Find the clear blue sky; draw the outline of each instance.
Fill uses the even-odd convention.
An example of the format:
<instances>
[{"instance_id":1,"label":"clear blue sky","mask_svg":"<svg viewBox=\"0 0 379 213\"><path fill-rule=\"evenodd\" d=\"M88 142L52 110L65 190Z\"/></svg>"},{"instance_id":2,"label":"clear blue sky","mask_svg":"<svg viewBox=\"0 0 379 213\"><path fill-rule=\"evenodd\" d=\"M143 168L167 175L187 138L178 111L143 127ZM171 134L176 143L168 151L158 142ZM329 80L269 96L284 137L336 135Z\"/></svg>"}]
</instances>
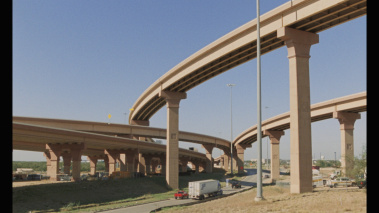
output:
<instances>
[{"instance_id":1,"label":"clear blue sky","mask_svg":"<svg viewBox=\"0 0 379 213\"><path fill-rule=\"evenodd\" d=\"M126 123L129 110L142 92L161 76L180 62L210 43L256 17L256 1L208 0L164 0L160 1L146 0L115 0L111 1L65 0L50 1L40 0L13 0L13 115L21 116L66 119L103 122ZM180 112L180 130L211 135L230 140L230 88L225 85L231 83L237 84L233 89L233 137L257 123L256 84L256 60L251 60L216 77L187 92L187 99L181 101ZM366 39L367 35L366 16L359 18L319 33L319 44L311 46L310 70L311 104L365 91L367 86ZM262 56L261 60L262 82L262 98L263 120L289 111L289 78L287 49L283 47ZM340 137L339 124L336 118L312 123L312 151L317 160L322 154L327 159L334 159L334 151L340 158ZM356 122L354 134L355 144L355 155L359 155L366 143L366 111ZM13 151L13 160L45 161L43 154L37 152ZM150 126L166 128L166 111L165 106L150 119ZM289 159L289 129L281 139L280 154L282 159ZM260 4L261 15L283 4L287 0L263 1ZM245 160L257 157L257 145L254 145L245 151ZM181 147L195 146L202 152L206 152L198 145L181 142ZM267 155L267 139L263 138L263 158ZM214 148L213 157L223 152ZM109 122L108 114L112 115Z\"/></svg>"}]
</instances>

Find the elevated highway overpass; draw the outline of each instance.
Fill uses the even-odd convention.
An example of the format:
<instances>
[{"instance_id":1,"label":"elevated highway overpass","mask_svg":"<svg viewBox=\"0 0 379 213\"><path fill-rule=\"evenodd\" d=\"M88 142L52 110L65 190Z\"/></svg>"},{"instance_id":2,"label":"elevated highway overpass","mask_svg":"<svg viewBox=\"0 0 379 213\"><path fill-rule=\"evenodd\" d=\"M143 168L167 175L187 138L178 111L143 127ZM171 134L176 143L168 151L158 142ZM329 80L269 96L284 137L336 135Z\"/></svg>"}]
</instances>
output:
<instances>
[{"instance_id":1,"label":"elevated highway overpass","mask_svg":"<svg viewBox=\"0 0 379 213\"><path fill-rule=\"evenodd\" d=\"M295 168L291 174L291 193L309 192L313 190L311 176L311 126L309 72L309 62L311 46L319 42L319 37L317 33L367 14L367 0L297 0L288 2L260 16L260 54L265 54L283 46L287 46L289 63L291 135L291 151L296 154L291 155L291 168ZM175 169L178 143L179 104L181 100L187 98L187 91L206 81L239 65L257 57L257 19L254 19L216 40L184 60L167 72L144 91L131 108L129 119L129 124L149 125L149 119L166 104L167 108L167 168ZM168 185L173 188L177 188L178 184L176 173L173 169L166 178ZM240 149L246 148L240 144Z\"/></svg>"},{"instance_id":2,"label":"elevated highway overpass","mask_svg":"<svg viewBox=\"0 0 379 213\"><path fill-rule=\"evenodd\" d=\"M314 122L323 120L333 118L333 114L337 112L358 113L363 112L367 110L367 95L366 91L361 93L354 94L338 98L315 104L311 105L311 121ZM266 131L282 131L290 129L290 114L291 113L287 112L268 119L262 122L262 133ZM257 125L254 125L240 134L235 138L233 142L233 146L244 145L250 145L257 141ZM264 136L270 136L264 134Z\"/></svg>"},{"instance_id":3,"label":"elevated highway overpass","mask_svg":"<svg viewBox=\"0 0 379 213\"><path fill-rule=\"evenodd\" d=\"M136 121L147 121L159 110L166 104L166 99L160 95L160 91L182 92L186 92L204 82L243 63L256 58L256 37L257 20L254 19L218 39L187 58L174 67L158 79L143 92L134 104L131 112L129 116L129 123ZM277 30L283 27L286 27L312 33L317 33L364 15L367 13L367 0L298 0L288 2L262 15L260 19L261 53L262 55L279 48L285 46L285 42L277 36Z\"/></svg>"},{"instance_id":4,"label":"elevated highway overpass","mask_svg":"<svg viewBox=\"0 0 379 213\"><path fill-rule=\"evenodd\" d=\"M367 109L367 92L362 92L360 93L354 94L334 99L311 105L311 122L315 122L331 118L338 119L340 124L341 138L341 167L344 174L346 174L348 168L353 168L350 160L354 158L354 140L353 133L355 120L360 118L360 112L365 112ZM272 180L277 180L280 174L279 169L280 162L279 147L281 135L284 135L284 130L290 129L290 112L287 112L263 121L261 127L261 133L264 137L269 136L271 144L271 176ZM257 125L254 125L236 137L233 142L233 146L237 147L238 153L238 159L244 159L244 149L238 147L251 147L251 144L257 141ZM237 167L243 167L243 163Z\"/></svg>"},{"instance_id":5,"label":"elevated highway overpass","mask_svg":"<svg viewBox=\"0 0 379 213\"><path fill-rule=\"evenodd\" d=\"M311 110L309 96L309 54L311 45L318 43L318 37L317 33L361 16L367 14L367 0L297 0L288 2L262 15L260 24L261 46L261 55L287 45L290 68L290 108L291 148L291 168L295 168L296 174L291 182L291 193L297 193L307 192L312 190L310 175L311 169L308 157L311 145L310 134ZM179 151L178 142L184 138L180 135L185 133L179 131L179 106L180 100L188 98L186 92L200 84L218 75L252 59L256 58L257 40L257 20L254 19L213 42L181 62L166 73L145 90L133 105L129 118L129 124L148 126L150 118L165 105L167 106L166 156L167 182L170 187L177 188L178 184L177 168ZM209 154L214 146L210 144L203 145ZM248 146L249 142L238 142L236 147ZM292 146L299 148L299 143L301 147L296 152L296 156L292 154ZM128 133L113 129L111 134L117 133L123 135ZM102 133L90 129L86 134ZM54 148L50 146L50 154L54 155ZM297 139L303 138L302 145ZM298 126L305 127L299 130Z\"/></svg>"},{"instance_id":6,"label":"elevated highway overpass","mask_svg":"<svg viewBox=\"0 0 379 213\"><path fill-rule=\"evenodd\" d=\"M134 138L138 139L142 137L149 138L166 139L166 129L144 126L137 125L111 124L99 122L82 121L72 120L41 118L23 117L17 116L13 116L13 122L42 126L51 127L70 130L74 130L84 132L121 137L122 138ZM230 141L220 138L214 137L207 135L181 131L179 133L179 140L181 141L195 143L203 145L212 145L223 150L230 150Z\"/></svg>"},{"instance_id":7,"label":"elevated highway overpass","mask_svg":"<svg viewBox=\"0 0 379 213\"><path fill-rule=\"evenodd\" d=\"M20 150L35 151L44 153L46 157L48 166L48 175L53 179L57 179L59 158L62 157L65 165L65 173L70 173L70 164L72 159L72 174L75 181L79 180L80 172L80 163L82 155L87 156L91 163L91 173L95 173L96 164L98 159L104 159L110 175L115 169L116 160L121 163L121 171L126 171L134 172L142 166L144 170L139 169L139 172L150 173L150 166L154 169L153 161L156 160L156 166L159 160L163 169L165 167L166 149L165 145L112 135L107 135L62 128L41 125L19 122L22 119L14 119L12 126L12 148L15 150ZM189 161L196 166L197 172L200 166L204 168L208 158L205 154L185 149L179 149L179 156L182 166L186 168ZM23 117L23 119L28 120L28 118ZM141 163L141 155L143 158Z\"/></svg>"}]
</instances>

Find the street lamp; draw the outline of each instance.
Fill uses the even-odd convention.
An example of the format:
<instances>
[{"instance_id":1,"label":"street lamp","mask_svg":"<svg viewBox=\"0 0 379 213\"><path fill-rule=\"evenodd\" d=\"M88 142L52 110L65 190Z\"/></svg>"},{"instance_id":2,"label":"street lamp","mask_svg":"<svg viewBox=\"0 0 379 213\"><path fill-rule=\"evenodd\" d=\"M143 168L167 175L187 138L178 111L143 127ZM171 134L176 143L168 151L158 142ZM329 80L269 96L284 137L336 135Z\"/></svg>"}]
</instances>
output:
<instances>
[{"instance_id":1,"label":"street lamp","mask_svg":"<svg viewBox=\"0 0 379 213\"><path fill-rule=\"evenodd\" d=\"M231 102L231 162L230 160L231 164L230 166L231 170L231 174L233 175L233 143L232 145L233 139L233 134L232 130L233 132L232 125L232 87L236 85L234 84L227 84L227 86L231 88L230 93L231 95L230 96L231 100L230 98Z\"/></svg>"},{"instance_id":2,"label":"street lamp","mask_svg":"<svg viewBox=\"0 0 379 213\"><path fill-rule=\"evenodd\" d=\"M259 0L256 1L257 4L256 6L257 14L257 65L257 134L258 152L257 173L257 194L255 198L255 201L259 201L264 200L262 193L262 160L261 162L262 156L262 142L261 121L261 57L260 32L260 19L259 4Z\"/></svg>"}]
</instances>

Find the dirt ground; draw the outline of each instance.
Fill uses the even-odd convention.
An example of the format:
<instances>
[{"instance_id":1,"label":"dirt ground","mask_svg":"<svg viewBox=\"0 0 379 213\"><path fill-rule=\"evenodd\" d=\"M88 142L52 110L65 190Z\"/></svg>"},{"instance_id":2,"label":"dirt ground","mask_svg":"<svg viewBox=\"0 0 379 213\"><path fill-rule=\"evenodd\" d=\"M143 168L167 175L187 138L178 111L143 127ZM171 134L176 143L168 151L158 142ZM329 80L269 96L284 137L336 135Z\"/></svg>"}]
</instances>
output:
<instances>
[{"instance_id":1,"label":"dirt ground","mask_svg":"<svg viewBox=\"0 0 379 213\"><path fill-rule=\"evenodd\" d=\"M257 194L256 188L248 191L236 194L232 196L186 207L175 207L170 209L166 209L162 212L172 213L170 212L181 213L193 212L202 213L214 213L225 212L229 213L272 212L299 212L303 213L314 212L367 212L367 190L356 187L340 187L336 188L322 187L316 187L313 192L300 194L290 194L290 190L289 187L272 186L263 187L262 193L264 200L258 202L254 200ZM329 176L335 170L332 168L322 168L320 174L327 180ZM290 182L290 176L286 175L281 175L280 181L285 182Z\"/></svg>"}]
</instances>

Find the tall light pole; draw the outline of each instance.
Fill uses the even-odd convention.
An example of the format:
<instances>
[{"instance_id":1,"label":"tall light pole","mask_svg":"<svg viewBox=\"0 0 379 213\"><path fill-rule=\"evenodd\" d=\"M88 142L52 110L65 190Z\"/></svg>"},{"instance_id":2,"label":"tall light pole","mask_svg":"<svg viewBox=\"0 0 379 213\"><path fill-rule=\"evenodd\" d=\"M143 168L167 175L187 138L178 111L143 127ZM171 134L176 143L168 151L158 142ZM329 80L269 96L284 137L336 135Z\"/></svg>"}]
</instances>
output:
<instances>
[{"instance_id":1,"label":"tall light pole","mask_svg":"<svg viewBox=\"0 0 379 213\"><path fill-rule=\"evenodd\" d=\"M267 137L266 142L267 142L266 151L266 159L267 161L265 161L267 170L269 169L269 165L270 165L268 161L269 158L268 159L269 145L269 137ZM265 110L266 110L270 107L265 106ZM267 115L267 111L265 111L266 113L266 117Z\"/></svg>"},{"instance_id":2,"label":"tall light pole","mask_svg":"<svg viewBox=\"0 0 379 213\"><path fill-rule=\"evenodd\" d=\"M257 194L255 198L255 201L260 201L264 199L262 193L262 148L261 115L261 70L260 57L261 53L260 38L260 17L259 4L259 0L256 1L257 4L256 6L257 12L257 134L258 152L257 173Z\"/></svg>"},{"instance_id":3,"label":"tall light pole","mask_svg":"<svg viewBox=\"0 0 379 213\"><path fill-rule=\"evenodd\" d=\"M232 146L233 138L233 130L232 126L233 128L232 123L232 87L236 85L234 84L227 84L227 86L231 88L230 96L231 100L230 98L231 102L230 100L231 104L231 120L230 118L231 122L231 162L230 160L231 164L230 166L231 170L231 174L233 175L233 144Z\"/></svg>"}]
</instances>

